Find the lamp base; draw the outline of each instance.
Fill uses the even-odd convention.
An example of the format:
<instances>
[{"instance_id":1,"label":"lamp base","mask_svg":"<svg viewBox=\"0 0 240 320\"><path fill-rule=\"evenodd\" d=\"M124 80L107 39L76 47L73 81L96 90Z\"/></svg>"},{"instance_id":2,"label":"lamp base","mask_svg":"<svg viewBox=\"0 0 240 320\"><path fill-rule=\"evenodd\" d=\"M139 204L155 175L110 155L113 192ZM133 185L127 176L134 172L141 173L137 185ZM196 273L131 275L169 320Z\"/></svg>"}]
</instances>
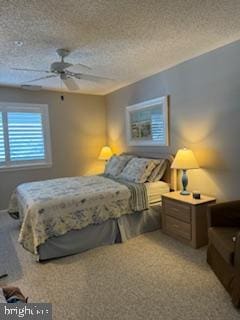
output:
<instances>
[{"instance_id":1,"label":"lamp base","mask_svg":"<svg viewBox=\"0 0 240 320\"><path fill-rule=\"evenodd\" d=\"M187 171L188 170L184 169L182 171L182 189L180 193L182 195L191 195L189 194L191 193L186 190L188 183Z\"/></svg>"},{"instance_id":2,"label":"lamp base","mask_svg":"<svg viewBox=\"0 0 240 320\"><path fill-rule=\"evenodd\" d=\"M190 195L190 192L186 191L187 190L183 190L179 193L182 195Z\"/></svg>"}]
</instances>

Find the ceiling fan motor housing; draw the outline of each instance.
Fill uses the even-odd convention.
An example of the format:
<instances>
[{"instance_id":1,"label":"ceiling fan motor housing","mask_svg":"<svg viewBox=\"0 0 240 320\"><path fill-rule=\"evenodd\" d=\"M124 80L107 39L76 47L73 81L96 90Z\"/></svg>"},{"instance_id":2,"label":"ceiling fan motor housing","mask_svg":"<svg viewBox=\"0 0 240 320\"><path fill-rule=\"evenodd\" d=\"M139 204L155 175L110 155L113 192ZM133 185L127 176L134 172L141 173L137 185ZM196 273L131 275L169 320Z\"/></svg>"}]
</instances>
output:
<instances>
[{"instance_id":1,"label":"ceiling fan motor housing","mask_svg":"<svg viewBox=\"0 0 240 320\"><path fill-rule=\"evenodd\" d=\"M50 68L51 70L51 72L60 73L64 72L64 68L65 69L69 67L73 65L72 64L65 62L55 62L53 63L52 63Z\"/></svg>"}]
</instances>

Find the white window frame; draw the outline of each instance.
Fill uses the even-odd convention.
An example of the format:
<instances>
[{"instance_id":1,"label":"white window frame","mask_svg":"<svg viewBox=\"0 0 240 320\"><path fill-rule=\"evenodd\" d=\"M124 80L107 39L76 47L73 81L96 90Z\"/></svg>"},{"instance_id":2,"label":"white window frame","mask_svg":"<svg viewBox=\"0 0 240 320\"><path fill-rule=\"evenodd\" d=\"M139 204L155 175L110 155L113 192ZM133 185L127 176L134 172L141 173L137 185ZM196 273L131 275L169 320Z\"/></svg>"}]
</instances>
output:
<instances>
[{"instance_id":1,"label":"white window frame","mask_svg":"<svg viewBox=\"0 0 240 320\"><path fill-rule=\"evenodd\" d=\"M4 137L5 153L5 161L3 165L0 165L0 171L16 170L23 169L33 169L50 167L52 166L51 143L50 130L49 121L48 104L40 104L20 103L12 102L14 103L6 102L0 102L0 112L2 112L3 118L2 116L3 124ZM10 154L8 134L7 112L22 112L41 113L42 117L42 123L43 131L45 146L45 160L36 160L10 161Z\"/></svg>"}]
</instances>

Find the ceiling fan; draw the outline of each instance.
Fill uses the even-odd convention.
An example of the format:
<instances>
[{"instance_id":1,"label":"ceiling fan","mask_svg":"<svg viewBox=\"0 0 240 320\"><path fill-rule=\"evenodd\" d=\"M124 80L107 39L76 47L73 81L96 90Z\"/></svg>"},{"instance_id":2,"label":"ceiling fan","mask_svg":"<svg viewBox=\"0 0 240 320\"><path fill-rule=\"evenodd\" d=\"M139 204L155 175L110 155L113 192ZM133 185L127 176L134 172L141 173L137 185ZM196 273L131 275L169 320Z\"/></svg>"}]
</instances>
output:
<instances>
[{"instance_id":1,"label":"ceiling fan","mask_svg":"<svg viewBox=\"0 0 240 320\"><path fill-rule=\"evenodd\" d=\"M79 88L77 83L74 79L84 80L96 82L103 80L113 80L111 79L97 76L89 74L80 73L76 73L69 70L70 67L75 66L79 66L86 70L91 70L91 68L85 65L79 63L75 65L64 61L64 58L70 54L70 50L64 49L57 49L56 52L59 57L62 60L51 63L50 70L24 69L26 68L10 68L13 70L21 71L36 72L40 72L47 73L48 75L28 81L23 83L29 83L41 80L52 78L60 77L60 78L69 90L76 90Z\"/></svg>"}]
</instances>

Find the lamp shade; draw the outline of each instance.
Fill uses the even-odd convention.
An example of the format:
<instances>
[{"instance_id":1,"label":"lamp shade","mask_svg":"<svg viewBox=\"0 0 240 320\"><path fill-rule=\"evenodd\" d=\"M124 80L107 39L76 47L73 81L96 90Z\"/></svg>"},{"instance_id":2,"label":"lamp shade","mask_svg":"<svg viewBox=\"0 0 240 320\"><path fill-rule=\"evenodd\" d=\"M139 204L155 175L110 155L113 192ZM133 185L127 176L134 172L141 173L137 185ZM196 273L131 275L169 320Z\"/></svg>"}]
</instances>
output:
<instances>
[{"instance_id":1,"label":"lamp shade","mask_svg":"<svg viewBox=\"0 0 240 320\"><path fill-rule=\"evenodd\" d=\"M199 166L195 157L193 153L190 149L185 148L183 149L179 149L171 166L171 168L176 169L195 169L199 168Z\"/></svg>"},{"instance_id":2,"label":"lamp shade","mask_svg":"<svg viewBox=\"0 0 240 320\"><path fill-rule=\"evenodd\" d=\"M110 147L109 146L106 146L102 147L102 148L98 158L100 160L108 160L113 154L113 153Z\"/></svg>"}]
</instances>

